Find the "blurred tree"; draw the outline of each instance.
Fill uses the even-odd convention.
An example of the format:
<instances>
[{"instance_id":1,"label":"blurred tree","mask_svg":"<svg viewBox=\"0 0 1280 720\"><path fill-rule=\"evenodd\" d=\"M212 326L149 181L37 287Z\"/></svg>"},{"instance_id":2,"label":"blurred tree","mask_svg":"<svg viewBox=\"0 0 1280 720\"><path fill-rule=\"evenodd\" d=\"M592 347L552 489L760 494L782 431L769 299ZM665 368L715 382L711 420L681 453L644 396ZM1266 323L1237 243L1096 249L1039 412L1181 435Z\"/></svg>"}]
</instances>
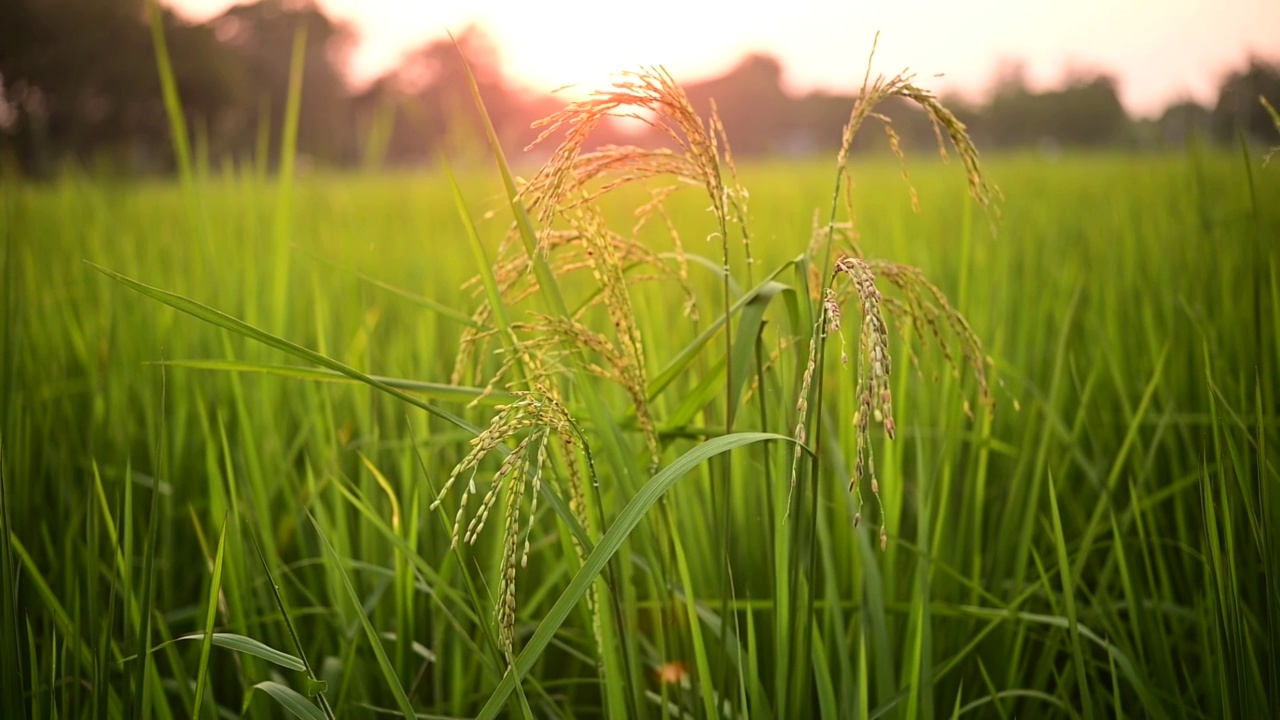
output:
<instances>
[{"instance_id":1,"label":"blurred tree","mask_svg":"<svg viewBox=\"0 0 1280 720\"><path fill-rule=\"evenodd\" d=\"M786 127L784 153L795 155L810 155L816 153L835 153L839 148L844 128L849 119L856 101L856 97L819 92L814 92L789 102L787 108L789 119ZM883 128L890 127L904 149L932 147L936 142L933 126L928 116L916 104L901 98L891 97L877 105L875 116L863 126L863 130L854 139L852 147L854 153L887 152L889 148Z\"/></svg>"},{"instance_id":2,"label":"blurred tree","mask_svg":"<svg viewBox=\"0 0 1280 720\"><path fill-rule=\"evenodd\" d=\"M811 155L821 152L834 152L838 149L843 128L849 119L854 98L825 92L812 92L792 102L791 120L787 139L780 150L792 155Z\"/></svg>"},{"instance_id":3,"label":"blurred tree","mask_svg":"<svg viewBox=\"0 0 1280 720\"><path fill-rule=\"evenodd\" d=\"M710 117L711 104L713 99L726 130L732 151L744 155L754 155L781 151L786 148L792 117L793 101L782 86L782 67L779 61L770 55L748 54L724 75L699 82L684 84L685 90L695 110L704 117Z\"/></svg>"},{"instance_id":4,"label":"blurred tree","mask_svg":"<svg viewBox=\"0 0 1280 720\"><path fill-rule=\"evenodd\" d=\"M1238 130L1257 142L1269 142L1274 136L1275 129L1269 114L1259 101L1259 97L1266 97L1275 105L1280 102L1280 66L1252 56L1244 69L1229 74L1220 86L1217 104L1213 111L1213 130L1216 137L1224 141L1233 141Z\"/></svg>"},{"instance_id":5,"label":"blurred tree","mask_svg":"<svg viewBox=\"0 0 1280 720\"><path fill-rule=\"evenodd\" d=\"M1012 97L1030 95L1027 65L1025 61L1019 58L1006 57L997 61L991 81L990 93L991 97L1008 96Z\"/></svg>"},{"instance_id":6,"label":"blurred tree","mask_svg":"<svg viewBox=\"0 0 1280 720\"><path fill-rule=\"evenodd\" d=\"M390 128L384 151L392 163L433 162L442 151L457 163L488 157L487 141L475 104L467 71L469 66L498 137L514 163L520 160L518 152L538 136L531 123L560 109L565 104L550 97L522 93L505 78L496 46L484 31L473 24L451 39L446 37L429 42L408 53L397 68L379 78L353 101L362 128L377 128L381 117Z\"/></svg>"},{"instance_id":7,"label":"blurred tree","mask_svg":"<svg viewBox=\"0 0 1280 720\"><path fill-rule=\"evenodd\" d=\"M497 133L513 162L537 162L544 154L519 154L538 132L529 125L563 107L563 100L521 91L504 76L497 47L480 28L471 25L455 37L430 40L404 56L400 65L354 95L342 72L356 36L350 28L327 17L312 0L259 0L235 6L205 24L190 24L163 10L162 20L186 116L211 156L251 158L261 151L274 160L285 111L295 37L299 27L307 31L298 147L301 155L335 165L430 162L444 151L454 158L487 157L487 144L475 108L465 68L469 64ZM14 157L27 172L49 175L64 160L106 159L122 170L168 169L173 163L144 0L4 0L0 5L0 154ZM1178 142L1205 127L1216 138L1229 141L1238 129L1265 140L1275 132L1258 96L1280 101L1280 68L1253 57L1246 67L1225 78L1213 111L1186 102L1171 106L1157 122L1133 123L1123 111L1113 78L1096 71L1072 71L1055 90L1031 89L1024 62L1006 59L996 68L989 101L980 106L950 104L981 147L1098 147L1142 140L1149 146ZM742 155L826 153L835 150L855 97L823 92L794 96L783 85L783 66L774 56L749 53L723 75L685 85L697 111L707 115L714 97L735 154ZM905 147L931 145L935 138L926 116L901 100L879 107ZM592 144L622 142L654 145L664 142L656 132L624 133L615 126L601 126ZM882 134L864 131L855 142L855 151L884 147Z\"/></svg>"},{"instance_id":8,"label":"blurred tree","mask_svg":"<svg viewBox=\"0 0 1280 720\"><path fill-rule=\"evenodd\" d=\"M1208 139L1212 124L1212 111L1193 101L1187 100L1170 105L1161 115L1158 121L1161 139L1164 143L1175 146L1181 146L1194 139Z\"/></svg>"},{"instance_id":9,"label":"blurred tree","mask_svg":"<svg viewBox=\"0 0 1280 720\"><path fill-rule=\"evenodd\" d=\"M1040 145L1075 147L1097 147L1118 142L1123 139L1129 120L1116 91L1115 80L1105 75L1076 76L1062 89L1043 92L1031 91L1021 79L1000 83L994 96L975 120L975 137L988 146L1001 147Z\"/></svg>"},{"instance_id":10,"label":"blurred tree","mask_svg":"<svg viewBox=\"0 0 1280 720\"><path fill-rule=\"evenodd\" d=\"M1098 74L1090 78L1080 78L1070 83L1064 90L1049 94L1054 102L1054 122L1049 125L1053 134L1066 145L1096 147L1118 142L1124 139L1124 134L1129 118L1119 98L1114 78L1103 74Z\"/></svg>"},{"instance_id":11,"label":"blurred tree","mask_svg":"<svg viewBox=\"0 0 1280 720\"><path fill-rule=\"evenodd\" d=\"M39 175L51 174L61 160L73 158L83 161L106 156L116 165L145 168L168 162L167 128L143 0L10 0L0 15L0 76L6 113L0 127L0 140L10 146L24 171ZM228 103L236 80L209 29L187 25L166 11L162 20L170 39L174 69L181 91L195 114L214 115Z\"/></svg>"},{"instance_id":12,"label":"blurred tree","mask_svg":"<svg viewBox=\"0 0 1280 720\"><path fill-rule=\"evenodd\" d=\"M287 101L294 42L299 27L306 30L301 103L298 132L298 153L329 163L354 162L358 146L343 69L356 34L346 25L331 20L311 1L262 0L256 3L236 5L209 22L218 40L235 55L243 82L235 108L217 136L221 149L243 156L253 152L264 121L273 143L279 141Z\"/></svg>"}]
</instances>

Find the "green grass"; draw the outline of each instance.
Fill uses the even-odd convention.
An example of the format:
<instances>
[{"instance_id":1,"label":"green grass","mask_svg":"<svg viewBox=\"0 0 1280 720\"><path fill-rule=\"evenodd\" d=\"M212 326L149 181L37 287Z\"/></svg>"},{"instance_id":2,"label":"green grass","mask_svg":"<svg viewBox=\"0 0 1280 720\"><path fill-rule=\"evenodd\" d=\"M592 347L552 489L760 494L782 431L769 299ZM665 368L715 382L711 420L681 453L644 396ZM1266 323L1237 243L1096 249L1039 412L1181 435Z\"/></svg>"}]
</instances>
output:
<instances>
[{"instance_id":1,"label":"green grass","mask_svg":"<svg viewBox=\"0 0 1280 720\"><path fill-rule=\"evenodd\" d=\"M468 406L486 375L449 382L467 316L492 290L461 285L492 262L512 214L497 174L301 176L281 187L249 165L190 176L189 184L106 182L74 175L48 187L5 185L3 445L5 575L4 636L4 716L125 717L301 716L724 717L1257 717L1280 705L1280 548L1276 425L1280 394L1280 172L1209 152L1167 157L999 158L985 168L1006 195L996 237L966 195L961 171L924 159L910 164L923 211L914 214L894 163L856 162L853 205L866 254L920 266L966 316L995 362L998 410L965 418L973 379L948 375L935 350L923 350L918 374L895 339L896 440L874 439L889 547L879 551L880 509L846 492L855 448L854 378L828 341L816 481L789 488L793 444L751 433L791 434L811 307L792 265L812 236L813 213L830 209L829 165L775 162L740 168L750 194L753 278L733 242L733 322L734 434L727 436L721 252L705 197L689 191L668 203L691 260L701 320L687 319L672 282L630 284L663 446L661 471L651 474L633 409L618 388L569 369L563 378L593 455L597 485L588 484L589 522L577 524L562 493L566 458L554 452L532 526L528 566L518 570L515 648L504 653L495 619L504 546L502 499L476 545L450 549L457 495L430 507L472 437L510 397L500 393ZM580 302L595 285L582 273L555 278L561 295L506 307L499 324ZM611 225L625 232L638 190L605 200ZM178 296L144 295L94 269L94 265ZM685 683L658 683L657 668L674 661L687 670ZM671 250L669 234L653 225L642 234L649 248ZM503 457L486 459L475 481L482 497ZM851 355L858 322L845 308ZM236 321L264 330L256 343Z\"/></svg>"}]
</instances>

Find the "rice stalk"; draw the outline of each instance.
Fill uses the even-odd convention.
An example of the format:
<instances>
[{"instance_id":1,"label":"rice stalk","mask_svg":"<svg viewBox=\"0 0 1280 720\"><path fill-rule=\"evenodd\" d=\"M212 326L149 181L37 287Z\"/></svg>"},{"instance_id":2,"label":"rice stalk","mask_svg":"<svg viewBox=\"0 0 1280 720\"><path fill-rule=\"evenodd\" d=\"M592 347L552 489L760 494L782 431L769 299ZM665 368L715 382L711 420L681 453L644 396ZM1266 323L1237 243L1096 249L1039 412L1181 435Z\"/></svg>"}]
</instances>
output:
<instances>
[{"instance_id":1,"label":"rice stalk","mask_svg":"<svg viewBox=\"0 0 1280 720\"><path fill-rule=\"evenodd\" d=\"M902 174L910 190L913 209L918 209L918 198L905 167L905 157L889 117L875 110L880 103L895 97L912 101L929 116L943 161L949 159L948 142L963 164L970 195L990 218L994 233L1000 191L982 175L978 153L964 125L928 91L914 84L914 75L905 71L888 78L880 74L872 80L870 59L862 88L844 128L836 161L836 181L826 227L817 226L808 250L811 260L822 255L822 270L810 276L810 298L822 298L796 408L796 441L801 444L810 439L806 426L821 416L824 376L820 370L829 333L839 330L840 302L853 295L861 312L860 354L854 423L856 432L855 469L848 488L855 493L863 476L870 478L873 495L880 500L869 429L872 418L882 425L888 440L895 434L888 378L892 363L883 308L889 308L918 331L920 337L932 337L942 349L945 359L958 373L958 364L944 342L943 324L958 338L962 354L977 375L982 403L992 408L980 341L961 315L949 306L945 297L918 269L890 262L867 260L858 244L853 222L852 179L849 163L854 138L869 118L883 123L890 150L902 166ZM887 303L876 285L877 273L899 289L906 299ZM820 429L817 425L813 439L813 475L818 475L818 444ZM853 251L833 259L837 240L843 240ZM799 456L793 458L792 488L799 479ZM887 546L887 532L882 522L879 535L881 550ZM834 288L840 276L849 281L843 293ZM842 196L848 221L837 221ZM809 413L811 397L817 411ZM973 417L967 401L965 412Z\"/></svg>"},{"instance_id":2,"label":"rice stalk","mask_svg":"<svg viewBox=\"0 0 1280 720\"><path fill-rule=\"evenodd\" d=\"M748 277L752 271L746 192L734 165L725 127L714 106L707 122L697 115L684 92L663 69L648 68L619 76L612 86L535 124L543 129L533 146L561 136L549 160L517 193L536 223L534 252L524 251L519 226L510 228L489 271L498 294L483 298L464 334L453 374L456 383L469 372L485 375L487 392L503 386L518 399L500 408L447 478L433 508L465 477L457 510L453 546L475 543L502 493L506 498L496 617L503 651L514 654L517 564L526 564L535 504L521 541L520 505L532 484L534 503L548 463L548 439L557 436L564 451L566 472L545 475L566 479L571 511L585 520L584 494L573 446L580 433L557 387L561 377L585 374L621 388L632 406L653 475L662 462L657 426L649 400L645 345L627 283L640 279L674 280L686 293L685 314L697 316L681 239L663 205L680 188L699 188L709 197L723 259L725 306L726 433L733 427L732 334L728 327L730 270L729 223L740 229ZM881 500L873 453L872 422L891 440L896 432L889 381L893 366L886 313L940 347L945 361L957 374L964 363L974 369L983 404L991 405L981 344L965 320L917 268L863 257L851 211L844 221L835 216L840 197L851 204L849 156L854 136L869 117L879 120L910 184L897 133L875 106L892 96L913 100L929 115L944 159L948 141L964 165L970 192L983 209L993 213L998 191L981 175L976 151L961 123L906 74L872 80L869 75L842 135L831 214L825 224L816 218L807 261L810 296L818 303L796 403L791 491L800 479L801 461L821 407L825 343L833 333L840 337L842 364L850 362L842 331L842 306L856 308L858 323L855 405L855 463L847 488L861 500L861 482L868 478L878 506ZM513 308L540 291L533 263L545 261L556 278L579 272L589 277L591 291L577 311L510 323L496 369L483 366L494 340L492 297ZM637 117L673 141L676 149L648 149L611 145L587 153L585 143L605 117ZM610 228L598 203L605 195L639 182L648 185L649 200L638 205L629 238ZM641 229L656 218L666 225L676 250L671 264L637 241ZM470 511L480 462L501 444L509 449L474 511ZM593 307L602 310L608 328L594 327L587 314ZM888 537L882 508L878 542L884 550ZM876 284L881 280L897 292L887 299ZM817 435L813 435L813 477L817 479ZM833 259L836 244L853 250ZM480 294L478 279L467 286Z\"/></svg>"}]
</instances>

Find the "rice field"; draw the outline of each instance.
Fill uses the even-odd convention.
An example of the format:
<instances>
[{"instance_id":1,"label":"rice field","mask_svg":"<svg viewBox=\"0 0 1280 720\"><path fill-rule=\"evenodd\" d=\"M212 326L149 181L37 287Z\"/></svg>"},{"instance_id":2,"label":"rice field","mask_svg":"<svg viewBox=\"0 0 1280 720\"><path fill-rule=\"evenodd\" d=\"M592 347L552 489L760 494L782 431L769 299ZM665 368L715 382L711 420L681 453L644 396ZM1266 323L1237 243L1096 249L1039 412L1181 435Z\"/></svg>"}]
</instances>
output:
<instances>
[{"instance_id":1,"label":"rice field","mask_svg":"<svg viewBox=\"0 0 1280 720\"><path fill-rule=\"evenodd\" d=\"M497 166L433 173L269 176L253 166L195 167L183 182L122 182L75 175L42 187L5 182L3 210L3 591L3 717L539 717L570 718L1261 717L1280 705L1280 435L1280 165L1262 166L1261 154L1194 148L1170 155L984 158L986 177L1003 191L996 219L969 196L962 163L908 157L912 194L894 158L852 159L850 208L827 233L835 172L830 161L742 164L739 178L750 256L737 223L721 228L702 187L680 189L637 231L634 209L652 200L652 181L616 190L593 211L554 221L558 246L526 253ZM865 405L861 391L881 377L867 294L831 274L836 257L856 247L874 270L887 330L892 408ZM980 382L947 308L960 312L977 341L992 403L983 404ZM947 298L889 276L913 265ZM901 322L915 287L924 323Z\"/></svg>"}]
</instances>

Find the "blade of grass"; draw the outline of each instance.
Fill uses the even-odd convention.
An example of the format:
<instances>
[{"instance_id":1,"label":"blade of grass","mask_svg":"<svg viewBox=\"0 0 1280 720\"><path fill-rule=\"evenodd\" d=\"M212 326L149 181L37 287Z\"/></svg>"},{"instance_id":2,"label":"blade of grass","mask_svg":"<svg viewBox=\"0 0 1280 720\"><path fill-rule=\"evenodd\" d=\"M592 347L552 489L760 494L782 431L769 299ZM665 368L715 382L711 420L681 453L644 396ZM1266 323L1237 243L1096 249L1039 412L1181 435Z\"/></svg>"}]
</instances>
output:
<instances>
[{"instance_id":1,"label":"blade of grass","mask_svg":"<svg viewBox=\"0 0 1280 720\"><path fill-rule=\"evenodd\" d=\"M199 717L202 712L204 695L208 684L208 673L210 652L214 638L214 630L218 606L218 598L220 593L227 531L227 515L224 515L214 559L207 602L204 638L201 643L200 657L197 675L197 684L194 701L191 712L193 718Z\"/></svg>"},{"instance_id":2,"label":"blade of grass","mask_svg":"<svg viewBox=\"0 0 1280 720\"><path fill-rule=\"evenodd\" d=\"M697 687L707 719L717 717L714 682L708 657L707 644L698 615L696 595L683 543L678 534L672 533L670 540L674 553L676 566L683 589L685 611L692 643L695 663Z\"/></svg>"},{"instance_id":3,"label":"blade of grass","mask_svg":"<svg viewBox=\"0 0 1280 720\"><path fill-rule=\"evenodd\" d=\"M556 315L567 318L571 316L553 272L538 248L537 232L520 196L497 134L480 92L479 86L465 57L459 50L467 76L471 92L504 185L507 199L542 293L547 300L549 306Z\"/></svg>"},{"instance_id":4,"label":"blade of grass","mask_svg":"<svg viewBox=\"0 0 1280 720\"><path fill-rule=\"evenodd\" d=\"M444 171L449 183L457 213L463 224L469 247L472 252L478 274L482 281L488 302L498 326L500 340L509 353L514 350L515 340L502 296L493 269L493 265L481 240L473 219L453 172L447 162L443 162ZM519 370L523 374L525 369L521 366Z\"/></svg>"},{"instance_id":5,"label":"blade of grass","mask_svg":"<svg viewBox=\"0 0 1280 720\"><path fill-rule=\"evenodd\" d=\"M933 624L930 604L932 600L932 558L923 553L916 558L916 572L912 589L910 615L909 647L905 648L910 691L906 711L907 717L933 717L935 713L934 704L935 694L933 652ZM928 548L932 545L929 535L931 520L932 492L929 479L920 478L917 501L919 518L917 525L917 542L920 548ZM920 442L914 443L918 449Z\"/></svg>"},{"instance_id":6,"label":"blade of grass","mask_svg":"<svg viewBox=\"0 0 1280 720\"><path fill-rule=\"evenodd\" d=\"M43 601L45 610L53 627L64 636L70 636L75 630L75 624L70 614L38 567L22 542L15 536L11 536L11 543L20 566L25 568L30 582L37 595ZM82 645L79 659L86 670L92 669L93 659L88 648ZM24 688L24 694L29 688ZM32 682L39 682L33 678Z\"/></svg>"},{"instance_id":7,"label":"blade of grass","mask_svg":"<svg viewBox=\"0 0 1280 720\"><path fill-rule=\"evenodd\" d=\"M167 476L166 461L167 452L165 395L167 390L163 370L160 375L159 417L155 454L157 486L152 488L146 540L143 553L142 584L138 602L140 619L135 640L139 660L134 668L132 708L130 714L136 719L149 716L148 695L148 680L153 669L151 657L151 641L155 579L154 572L159 529L162 523L160 519L160 490L158 483Z\"/></svg>"},{"instance_id":8,"label":"blade of grass","mask_svg":"<svg viewBox=\"0 0 1280 720\"><path fill-rule=\"evenodd\" d=\"M720 316L692 341L678 352L650 381L646 396L651 400L656 399L676 378L681 376L702 350L726 324L727 319L742 311L747 305L755 300L757 294L774 284L774 279L796 262L792 261L777 268L766 277L754 288L736 301L727 313Z\"/></svg>"},{"instance_id":9,"label":"blade of grass","mask_svg":"<svg viewBox=\"0 0 1280 720\"><path fill-rule=\"evenodd\" d=\"M1114 656L1115 662L1121 672L1131 683L1142 702L1144 709L1154 717L1163 719L1168 717L1162 706L1156 701L1151 689L1127 654L1100 636L1088 626L1077 621L1076 626L1079 637L1092 642L1109 655ZM1044 625L1070 631L1071 621L1067 617L1013 610L1007 610L967 605L959 605L954 608L962 613L980 617L1005 619Z\"/></svg>"},{"instance_id":10,"label":"blade of grass","mask_svg":"<svg viewBox=\"0 0 1280 720\"><path fill-rule=\"evenodd\" d=\"M970 702L958 708L954 714L957 718L990 703L1006 698L1032 698L1046 702L1064 712L1069 712L1069 707L1058 698L1042 691L1025 689L1011 689L997 692Z\"/></svg>"},{"instance_id":11,"label":"blade of grass","mask_svg":"<svg viewBox=\"0 0 1280 720\"><path fill-rule=\"evenodd\" d=\"M14 228L17 221L15 193L7 192L4 196L3 230L4 236L4 272L3 311L0 315L1 330L0 343L0 405L0 591L3 595L3 616L0 621L0 702L6 716L26 717L23 681L24 672L21 661L23 654L22 626L18 619L18 589L11 534L14 528L10 511L9 463L11 458L6 444L13 441L15 422L18 332L18 276L16 271L18 242Z\"/></svg>"},{"instance_id":12,"label":"blade of grass","mask_svg":"<svg viewBox=\"0 0 1280 720\"><path fill-rule=\"evenodd\" d=\"M190 144L181 100L179 96L177 84L163 28L161 7L156 0L147 0L146 7L166 115L169 121L172 141L180 176L189 199L193 198L193 171Z\"/></svg>"},{"instance_id":13,"label":"blade of grass","mask_svg":"<svg viewBox=\"0 0 1280 720\"><path fill-rule=\"evenodd\" d=\"M145 4L166 116L169 122L172 146L190 222L194 227L203 252L204 262L211 268L217 267L209 219L202 204L202 199L196 188L197 169L193 160L186 119L175 73L164 32L164 11L158 0L146 0Z\"/></svg>"},{"instance_id":14,"label":"blade of grass","mask_svg":"<svg viewBox=\"0 0 1280 720\"><path fill-rule=\"evenodd\" d=\"M282 707L299 720L326 720L325 714L303 695L289 687L273 681L264 681L254 685L252 689L262 691L277 702ZM252 696L246 698L246 705Z\"/></svg>"},{"instance_id":15,"label":"blade of grass","mask_svg":"<svg viewBox=\"0 0 1280 720\"><path fill-rule=\"evenodd\" d=\"M819 714L820 718L837 718L841 717L839 710L828 650L824 641L818 618L816 615L812 620L812 632L811 661L813 665L813 675L817 691Z\"/></svg>"},{"instance_id":16,"label":"blade of grass","mask_svg":"<svg viewBox=\"0 0 1280 720\"><path fill-rule=\"evenodd\" d=\"M416 715L411 702L395 673L394 668L382 645L381 637L371 623L366 613L357 611L357 618L369 642L384 680L390 689L403 716L408 720L414 720ZM364 606L343 566L341 560L314 517L307 513L323 548L330 559L353 606L358 610Z\"/></svg>"},{"instance_id":17,"label":"blade of grass","mask_svg":"<svg viewBox=\"0 0 1280 720\"><path fill-rule=\"evenodd\" d=\"M1151 405L1164 374L1165 362L1169 353L1169 346L1166 345L1157 361L1137 409L1127 428L1123 441L1104 484L1105 491L1108 496L1114 493L1129 454L1137 441L1138 433ZM1109 505L1104 496L1103 500L1098 502L1080 540L1073 574L1075 583L1079 583L1095 538L1104 528L1104 521Z\"/></svg>"},{"instance_id":18,"label":"blade of grass","mask_svg":"<svg viewBox=\"0 0 1280 720\"><path fill-rule=\"evenodd\" d=\"M494 720L518 681L530 670L537 659L546 649L555 633L575 606L582 600L592 583L603 571L608 562L647 513L676 482L696 466L707 459L741 446L771 440L793 442L792 438L770 433L737 433L705 442L693 448L651 478L628 503L591 553L587 560L535 631L481 711L479 720Z\"/></svg>"},{"instance_id":19,"label":"blade of grass","mask_svg":"<svg viewBox=\"0 0 1280 720\"><path fill-rule=\"evenodd\" d=\"M173 642L199 639L202 643L202 653L205 652L205 646L213 645L263 659L281 667L301 672L306 671L307 665L299 658L271 647L258 640L233 633L215 632L189 634L176 638Z\"/></svg>"},{"instance_id":20,"label":"blade of grass","mask_svg":"<svg viewBox=\"0 0 1280 720\"><path fill-rule=\"evenodd\" d=\"M451 413L425 402L349 366L260 329L215 309L174 293L140 283L112 270L89 263L105 275L136 291L199 319L312 363L347 376L378 389L471 433L479 433L478 429Z\"/></svg>"},{"instance_id":21,"label":"blade of grass","mask_svg":"<svg viewBox=\"0 0 1280 720\"><path fill-rule=\"evenodd\" d=\"M1075 580L1071 571L1057 498L1057 494L1053 474L1049 473L1048 481L1053 533L1062 586L1062 591L1067 613L1071 650L1081 698L1081 707L1085 720L1091 720L1094 716L1094 708L1088 673L1085 665L1083 649L1081 645L1075 594Z\"/></svg>"},{"instance_id":22,"label":"blade of grass","mask_svg":"<svg viewBox=\"0 0 1280 720\"><path fill-rule=\"evenodd\" d=\"M276 606L286 627L290 637L298 654L296 659L301 661L302 669L315 687L320 681L308 660L299 635L286 606L279 585L271 572L269 564L260 544L250 530L249 536L264 572L268 580ZM321 709L328 720L336 720L333 710L324 692L319 692L317 698ZM257 649L255 645L250 644L246 646Z\"/></svg>"},{"instance_id":23,"label":"blade of grass","mask_svg":"<svg viewBox=\"0 0 1280 720\"><path fill-rule=\"evenodd\" d=\"M155 363L174 367L225 372L254 373L304 380L343 382L362 382L348 374L333 370L291 365L242 362L229 360L171 360ZM373 379L395 389L418 393L446 402L468 403L474 401L484 405L493 405L511 402L516 396L500 389L488 389L375 375L368 375Z\"/></svg>"},{"instance_id":24,"label":"blade of grass","mask_svg":"<svg viewBox=\"0 0 1280 720\"><path fill-rule=\"evenodd\" d=\"M737 330L738 338L734 344L735 350L731 363L731 373L732 385L729 396L729 415L731 419L736 415L743 388L749 375L748 369L752 361L757 337L762 330L765 312L773 298L782 293L795 292L792 288L774 281L768 281L750 294L746 306L742 311Z\"/></svg>"},{"instance_id":25,"label":"blade of grass","mask_svg":"<svg viewBox=\"0 0 1280 720\"><path fill-rule=\"evenodd\" d=\"M1019 527L1011 566L999 569L1005 577L1023 578L1027 573L1028 555L1033 545L1032 541L1036 523L1035 508L1039 506L1042 486L1040 471L1048 466L1048 455L1053 434L1050 421L1047 417L1043 422L1033 460L1023 460L1030 463L1031 479L1027 482L1028 492L1020 498L1022 510L1014 520ZM1076 322L1076 316L1084 288L1080 284L1074 291L1070 302L1060 316L1060 329L1055 345L1054 361L1044 401L1043 413L1051 414L1060 400L1070 353L1071 331Z\"/></svg>"},{"instance_id":26,"label":"blade of grass","mask_svg":"<svg viewBox=\"0 0 1280 720\"><path fill-rule=\"evenodd\" d=\"M293 191L302 88L307 48L307 25L301 22L294 31L280 153L279 172L273 230L274 253L272 294L273 332L279 334L284 333L288 307L287 299L289 284L291 259L290 246L290 234L292 219Z\"/></svg>"},{"instance_id":27,"label":"blade of grass","mask_svg":"<svg viewBox=\"0 0 1280 720\"><path fill-rule=\"evenodd\" d=\"M363 281L381 289L465 326L477 329L484 329L471 316L464 312L427 297L422 296L391 284L366 273L347 267L336 262L316 255L315 259L329 266L342 270ZM452 182L452 174L448 175ZM445 170L450 173L446 165Z\"/></svg>"}]
</instances>

